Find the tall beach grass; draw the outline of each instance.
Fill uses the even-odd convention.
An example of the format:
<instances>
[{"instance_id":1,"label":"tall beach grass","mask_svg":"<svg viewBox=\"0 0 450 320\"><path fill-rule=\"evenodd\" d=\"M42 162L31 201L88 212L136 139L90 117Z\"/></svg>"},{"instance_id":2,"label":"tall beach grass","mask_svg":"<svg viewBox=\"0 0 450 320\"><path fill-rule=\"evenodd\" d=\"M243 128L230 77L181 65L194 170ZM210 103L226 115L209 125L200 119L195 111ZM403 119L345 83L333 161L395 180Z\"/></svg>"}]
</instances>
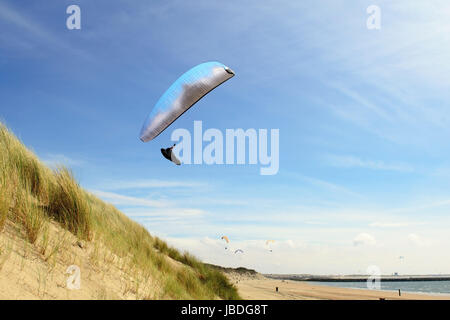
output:
<instances>
[{"instance_id":1,"label":"tall beach grass","mask_svg":"<svg viewBox=\"0 0 450 320\"><path fill-rule=\"evenodd\" d=\"M150 279L160 284L162 292L155 296L160 298L183 299L240 299L236 289L222 273L204 264L188 253L181 253L177 250L168 246L164 241L151 235L144 227L133 221L113 206L104 202L83 189L76 181L70 170L64 167L53 169L47 167L12 134L4 125L0 122L0 233L8 219L21 226L28 242L33 245L44 244L40 251L45 255L48 243L48 223L54 221L83 241L94 241L96 246L100 244L128 263L123 267L140 279ZM178 261L179 265L173 264L171 260ZM140 285L136 285L136 292Z\"/></svg>"}]
</instances>

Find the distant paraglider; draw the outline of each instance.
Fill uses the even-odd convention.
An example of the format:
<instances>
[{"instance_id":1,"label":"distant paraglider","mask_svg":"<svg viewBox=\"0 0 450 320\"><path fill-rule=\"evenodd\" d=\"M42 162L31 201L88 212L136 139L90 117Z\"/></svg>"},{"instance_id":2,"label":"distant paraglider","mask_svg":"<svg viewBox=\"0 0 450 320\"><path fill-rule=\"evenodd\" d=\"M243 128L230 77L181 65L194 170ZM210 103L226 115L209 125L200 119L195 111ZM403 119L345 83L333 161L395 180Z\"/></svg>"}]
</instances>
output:
<instances>
[{"instance_id":1,"label":"distant paraglider","mask_svg":"<svg viewBox=\"0 0 450 320\"><path fill-rule=\"evenodd\" d=\"M266 243L266 247L271 253L272 251L271 244L276 242L274 241L276 240L267 240Z\"/></svg>"},{"instance_id":2,"label":"distant paraglider","mask_svg":"<svg viewBox=\"0 0 450 320\"><path fill-rule=\"evenodd\" d=\"M244 253L244 251L240 249L236 249L238 250L235 250L234 254L235 252L235 254L240 253Z\"/></svg>"},{"instance_id":3,"label":"distant paraglider","mask_svg":"<svg viewBox=\"0 0 450 320\"><path fill-rule=\"evenodd\" d=\"M160 98L147 118L140 132L140 138L144 143L154 139L184 113L203 97L220 85L234 76L234 72L226 66L218 62L207 62L198 65L189 70L177 79L164 93ZM162 155L173 162L172 156L168 158L162 151L166 149L161 149Z\"/></svg>"},{"instance_id":4,"label":"distant paraglider","mask_svg":"<svg viewBox=\"0 0 450 320\"><path fill-rule=\"evenodd\" d=\"M221 237L221 239L226 241L227 244L230 242L228 237L224 235L224 236ZM227 245L225 248L226 251L227 247Z\"/></svg>"}]
</instances>

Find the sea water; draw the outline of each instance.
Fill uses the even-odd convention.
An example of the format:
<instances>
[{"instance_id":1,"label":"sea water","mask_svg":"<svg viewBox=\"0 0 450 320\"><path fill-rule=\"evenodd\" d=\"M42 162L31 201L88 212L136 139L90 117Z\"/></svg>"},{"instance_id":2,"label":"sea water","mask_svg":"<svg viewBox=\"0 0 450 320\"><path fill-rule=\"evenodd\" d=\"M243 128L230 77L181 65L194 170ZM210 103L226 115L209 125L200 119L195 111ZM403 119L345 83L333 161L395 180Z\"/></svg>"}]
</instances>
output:
<instances>
[{"instance_id":1,"label":"sea water","mask_svg":"<svg viewBox=\"0 0 450 320\"><path fill-rule=\"evenodd\" d=\"M381 281L381 290L398 291L399 289L403 292L431 293L442 294L450 294L450 280L445 280L443 281ZM354 288L367 289L367 282L363 281L364 282L310 282L315 284L322 285L333 286L345 288Z\"/></svg>"}]
</instances>

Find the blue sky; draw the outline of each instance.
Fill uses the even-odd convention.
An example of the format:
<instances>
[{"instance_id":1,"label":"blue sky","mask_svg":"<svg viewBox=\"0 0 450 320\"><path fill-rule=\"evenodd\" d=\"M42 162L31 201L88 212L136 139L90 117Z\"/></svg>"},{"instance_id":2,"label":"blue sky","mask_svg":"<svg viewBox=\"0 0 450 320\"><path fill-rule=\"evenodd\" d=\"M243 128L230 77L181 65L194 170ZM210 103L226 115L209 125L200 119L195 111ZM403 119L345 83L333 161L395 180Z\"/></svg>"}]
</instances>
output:
<instances>
[{"instance_id":1,"label":"blue sky","mask_svg":"<svg viewBox=\"0 0 450 320\"><path fill-rule=\"evenodd\" d=\"M194 1L163 1L141 2L119 1L54 1L40 2L0 0L0 118L33 150L48 164L63 163L71 167L82 186L115 205L155 234L209 262L233 266L242 265L271 273L364 273L369 265L378 265L384 273L448 273L450 269L448 250L450 166L450 113L449 4L445 1L265 1ZM189 165L176 167L162 158L158 149L171 145L170 134L176 128L192 129L194 120L202 120L204 128L280 129L280 169L276 176L261 176L256 165ZM220 61L234 70L237 75L203 99L155 140L144 144L137 138L143 122L157 100L176 78L193 66L211 60ZM82 30L66 29L66 8L72 4L80 5ZM381 30L368 30L366 8L374 3L381 8ZM239 258L224 253L220 237L227 233L235 247L244 248L246 254ZM265 239L276 239L272 255L264 247Z\"/></svg>"}]
</instances>

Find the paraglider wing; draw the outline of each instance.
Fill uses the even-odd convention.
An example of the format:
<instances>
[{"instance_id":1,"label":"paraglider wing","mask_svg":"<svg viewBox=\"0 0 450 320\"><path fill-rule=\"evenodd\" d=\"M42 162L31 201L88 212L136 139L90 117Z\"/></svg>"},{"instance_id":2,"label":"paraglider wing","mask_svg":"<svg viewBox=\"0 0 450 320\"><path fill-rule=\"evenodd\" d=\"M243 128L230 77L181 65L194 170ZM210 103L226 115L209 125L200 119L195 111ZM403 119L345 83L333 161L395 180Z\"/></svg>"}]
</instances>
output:
<instances>
[{"instance_id":1,"label":"paraglider wing","mask_svg":"<svg viewBox=\"0 0 450 320\"><path fill-rule=\"evenodd\" d=\"M234 76L234 72L224 65L218 62L207 62L198 65L186 72L174 82L160 98L147 118L140 132L140 138L143 142L147 142L155 138L185 112L204 96L221 84Z\"/></svg>"},{"instance_id":2,"label":"paraglider wing","mask_svg":"<svg viewBox=\"0 0 450 320\"><path fill-rule=\"evenodd\" d=\"M244 253L244 251L240 249L238 249L234 252L235 254L241 252L239 253Z\"/></svg>"},{"instance_id":3,"label":"paraglider wing","mask_svg":"<svg viewBox=\"0 0 450 320\"><path fill-rule=\"evenodd\" d=\"M224 235L224 236L221 237L221 239L226 241L227 244L230 242L228 237ZM225 247L225 250L227 250L227 247Z\"/></svg>"}]
</instances>

